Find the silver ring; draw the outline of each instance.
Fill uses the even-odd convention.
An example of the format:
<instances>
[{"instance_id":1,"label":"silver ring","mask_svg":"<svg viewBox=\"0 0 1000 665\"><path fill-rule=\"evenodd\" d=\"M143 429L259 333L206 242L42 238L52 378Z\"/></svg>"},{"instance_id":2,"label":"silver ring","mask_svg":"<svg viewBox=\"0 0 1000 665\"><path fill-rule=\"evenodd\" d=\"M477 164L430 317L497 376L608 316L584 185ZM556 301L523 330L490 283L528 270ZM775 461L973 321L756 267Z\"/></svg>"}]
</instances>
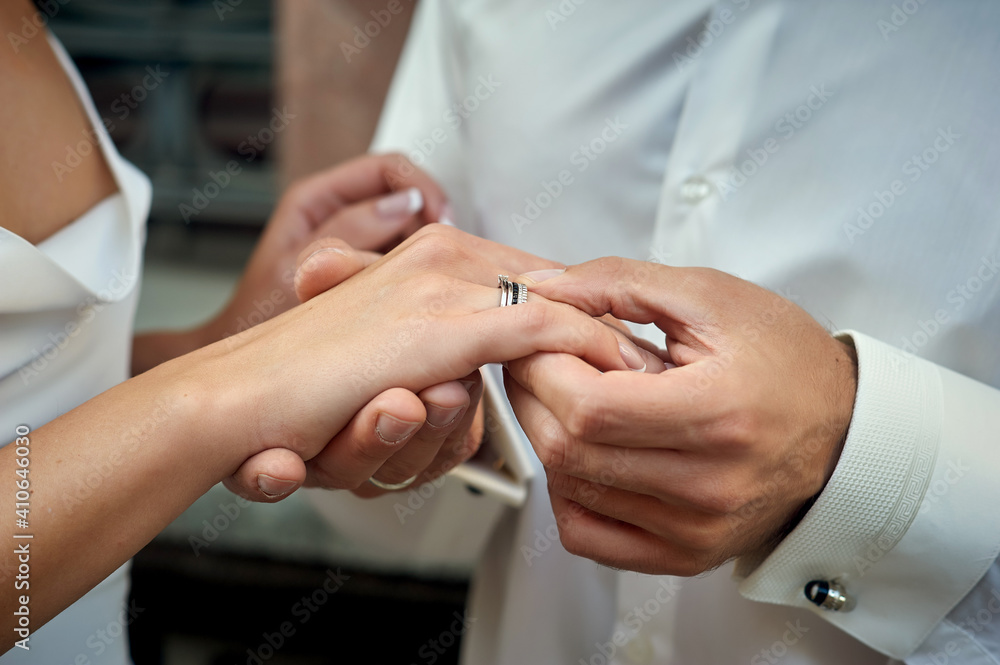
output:
<instances>
[{"instance_id":1,"label":"silver ring","mask_svg":"<svg viewBox=\"0 0 1000 665\"><path fill-rule=\"evenodd\" d=\"M528 289L526 284L511 281L507 275L498 275L498 286L500 289L500 307L503 307L520 304L527 303Z\"/></svg>"},{"instance_id":2,"label":"silver ring","mask_svg":"<svg viewBox=\"0 0 1000 665\"><path fill-rule=\"evenodd\" d=\"M392 484L383 482L371 477L367 481L374 486L387 491L394 491L404 489L410 486L415 480L419 476L415 475L399 483Z\"/></svg>"}]
</instances>

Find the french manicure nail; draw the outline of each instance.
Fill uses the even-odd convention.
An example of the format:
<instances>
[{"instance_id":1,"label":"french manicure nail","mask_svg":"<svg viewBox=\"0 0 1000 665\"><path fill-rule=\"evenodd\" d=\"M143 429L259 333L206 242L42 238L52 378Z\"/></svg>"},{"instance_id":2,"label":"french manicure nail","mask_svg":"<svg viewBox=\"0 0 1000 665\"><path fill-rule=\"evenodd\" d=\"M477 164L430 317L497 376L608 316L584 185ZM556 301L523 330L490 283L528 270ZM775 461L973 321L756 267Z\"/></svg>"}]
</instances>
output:
<instances>
[{"instance_id":1,"label":"french manicure nail","mask_svg":"<svg viewBox=\"0 0 1000 665\"><path fill-rule=\"evenodd\" d=\"M619 346L621 357L625 363L632 371L639 372L644 372L646 368L646 363L641 358L638 353L624 344L620 343Z\"/></svg>"},{"instance_id":2,"label":"french manicure nail","mask_svg":"<svg viewBox=\"0 0 1000 665\"><path fill-rule=\"evenodd\" d=\"M270 498L277 498L285 495L289 493L297 486L297 482L292 480L283 480L264 474L258 474L257 479L258 488L261 492Z\"/></svg>"},{"instance_id":3,"label":"french manicure nail","mask_svg":"<svg viewBox=\"0 0 1000 665\"><path fill-rule=\"evenodd\" d=\"M383 442L389 445L394 445L407 438L411 435L419 428L421 423L410 422L401 420L387 414L383 413L378 416L375 428L376 434Z\"/></svg>"},{"instance_id":4,"label":"french manicure nail","mask_svg":"<svg viewBox=\"0 0 1000 665\"><path fill-rule=\"evenodd\" d=\"M462 406L450 408L446 408L431 404L426 404L427 414L427 423L432 426L438 428L446 427L454 422L460 414L466 407Z\"/></svg>"},{"instance_id":5,"label":"french manicure nail","mask_svg":"<svg viewBox=\"0 0 1000 665\"><path fill-rule=\"evenodd\" d=\"M381 218L393 219L414 214L423 208L423 197L421 191L417 188L413 187L380 199L376 202L375 207L377 213Z\"/></svg>"},{"instance_id":6,"label":"french manicure nail","mask_svg":"<svg viewBox=\"0 0 1000 665\"><path fill-rule=\"evenodd\" d=\"M450 203L444 206L439 214L438 223L448 226L455 227L454 218L454 210Z\"/></svg>"},{"instance_id":7,"label":"french manicure nail","mask_svg":"<svg viewBox=\"0 0 1000 665\"><path fill-rule=\"evenodd\" d=\"M547 269L528 272L523 274L522 277L530 279L535 283L539 283L562 274L566 271L563 267L562 269Z\"/></svg>"}]
</instances>

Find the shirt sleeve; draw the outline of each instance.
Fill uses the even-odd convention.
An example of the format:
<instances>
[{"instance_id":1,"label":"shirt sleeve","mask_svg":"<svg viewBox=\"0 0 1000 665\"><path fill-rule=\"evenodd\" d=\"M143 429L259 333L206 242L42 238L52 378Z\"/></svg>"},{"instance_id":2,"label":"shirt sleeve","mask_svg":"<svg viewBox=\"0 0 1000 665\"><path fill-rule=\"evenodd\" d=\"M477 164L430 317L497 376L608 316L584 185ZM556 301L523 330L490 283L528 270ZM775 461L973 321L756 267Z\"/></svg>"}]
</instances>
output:
<instances>
[{"instance_id":1,"label":"shirt sleeve","mask_svg":"<svg viewBox=\"0 0 1000 665\"><path fill-rule=\"evenodd\" d=\"M995 560L987 572L972 590L931 633L915 652L905 660L906 665L942 665L946 663L960 663L964 665L997 665L1000 661L1000 564Z\"/></svg>"},{"instance_id":2,"label":"shirt sleeve","mask_svg":"<svg viewBox=\"0 0 1000 665\"><path fill-rule=\"evenodd\" d=\"M741 594L751 600L808 608L869 646L900 660L911 656L930 636L940 634L945 618L981 580L1000 552L1000 529L996 529L995 509L1000 499L996 473L1000 468L1000 391L861 334L849 330L838 337L854 345L858 355L858 384L854 412L840 461L827 486L799 524L759 566L738 561ZM855 606L847 612L816 608L804 595L805 584L817 580L838 580Z\"/></svg>"}]
</instances>

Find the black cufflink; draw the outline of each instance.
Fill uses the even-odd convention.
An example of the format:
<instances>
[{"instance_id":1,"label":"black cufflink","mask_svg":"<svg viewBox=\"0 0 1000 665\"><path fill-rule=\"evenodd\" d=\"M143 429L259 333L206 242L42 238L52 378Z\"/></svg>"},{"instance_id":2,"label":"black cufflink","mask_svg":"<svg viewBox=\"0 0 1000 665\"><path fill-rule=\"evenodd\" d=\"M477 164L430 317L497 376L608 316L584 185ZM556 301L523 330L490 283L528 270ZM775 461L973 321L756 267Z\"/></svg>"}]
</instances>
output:
<instances>
[{"instance_id":1,"label":"black cufflink","mask_svg":"<svg viewBox=\"0 0 1000 665\"><path fill-rule=\"evenodd\" d=\"M833 611L849 611L853 608L853 604L845 592L844 588L835 581L814 580L805 585L804 591L806 598L811 602L821 608Z\"/></svg>"}]
</instances>

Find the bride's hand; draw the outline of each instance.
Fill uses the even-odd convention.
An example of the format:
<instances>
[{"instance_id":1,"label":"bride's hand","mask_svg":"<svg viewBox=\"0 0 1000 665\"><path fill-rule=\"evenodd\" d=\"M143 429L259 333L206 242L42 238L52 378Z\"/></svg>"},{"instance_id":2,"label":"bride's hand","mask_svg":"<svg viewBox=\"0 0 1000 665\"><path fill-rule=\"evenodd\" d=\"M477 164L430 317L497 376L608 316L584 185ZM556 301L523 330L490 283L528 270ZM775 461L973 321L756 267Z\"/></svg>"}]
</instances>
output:
<instances>
[{"instance_id":1,"label":"bride's hand","mask_svg":"<svg viewBox=\"0 0 1000 665\"><path fill-rule=\"evenodd\" d=\"M133 347L132 368L136 375L160 363L227 337L280 314L296 304L293 281L297 258L304 247L320 238L337 237L362 250L388 251L423 225L446 219L448 206L445 193L432 178L399 155L386 154L361 156L294 182L281 197L243 273L233 296L222 310L210 320L192 330L145 333L136 337Z\"/></svg>"},{"instance_id":2,"label":"bride's hand","mask_svg":"<svg viewBox=\"0 0 1000 665\"><path fill-rule=\"evenodd\" d=\"M319 455L306 463L296 454L286 448L270 448L248 459L224 483L229 490L251 501L277 502L302 486L330 489L352 489L359 497L381 496L385 491L363 480L372 476L385 483L396 484L414 477L411 487L435 480L474 455L481 445L484 429L484 414L480 399L483 393L482 377L477 369L467 377L429 387L417 394L401 388L392 388L380 394L362 408ZM295 290L300 302L304 302L340 284L382 257L376 253L357 250L339 238L324 238L313 243L301 253L295 277ZM362 469L344 459L357 450L364 450ZM522 260L519 252L510 257L511 262L520 265ZM529 265L557 265L543 259Z\"/></svg>"},{"instance_id":3,"label":"bride's hand","mask_svg":"<svg viewBox=\"0 0 1000 665\"><path fill-rule=\"evenodd\" d=\"M394 251L337 288L327 292L277 318L188 356L189 370L200 377L207 417L224 419L220 427L241 461L269 449L286 448L307 461L317 456L368 402L395 387L417 394L431 386L468 377L482 364L516 359L540 350L571 353L604 370L628 368L620 353L618 338L606 326L573 308L532 296L526 304L500 309L496 275L504 271L516 274L522 266L509 258L511 250L436 224L420 231ZM334 446L330 452L348 478L341 478L344 487L364 482L386 459L385 443L381 452L352 446Z\"/></svg>"},{"instance_id":4,"label":"bride's hand","mask_svg":"<svg viewBox=\"0 0 1000 665\"><path fill-rule=\"evenodd\" d=\"M231 491L250 500L266 502L278 501L302 486L353 490L355 494L367 498L382 495L385 491L364 480L370 476L388 484L399 484L412 478L411 488L436 480L476 454L483 439L485 414L482 403L483 386L481 374L477 369L466 377L426 388L418 394L401 388L392 388L380 394L362 408L321 453L307 463L294 453L284 448L269 449L247 460L225 483ZM300 302L305 302L337 286L379 259L381 255L358 250L340 238L324 238L311 244L300 255L295 278L295 290ZM561 264L510 248L466 237L467 241L492 254L496 261L518 273L549 268L564 268ZM365 451L363 464L359 466L344 458L359 450Z\"/></svg>"}]
</instances>

